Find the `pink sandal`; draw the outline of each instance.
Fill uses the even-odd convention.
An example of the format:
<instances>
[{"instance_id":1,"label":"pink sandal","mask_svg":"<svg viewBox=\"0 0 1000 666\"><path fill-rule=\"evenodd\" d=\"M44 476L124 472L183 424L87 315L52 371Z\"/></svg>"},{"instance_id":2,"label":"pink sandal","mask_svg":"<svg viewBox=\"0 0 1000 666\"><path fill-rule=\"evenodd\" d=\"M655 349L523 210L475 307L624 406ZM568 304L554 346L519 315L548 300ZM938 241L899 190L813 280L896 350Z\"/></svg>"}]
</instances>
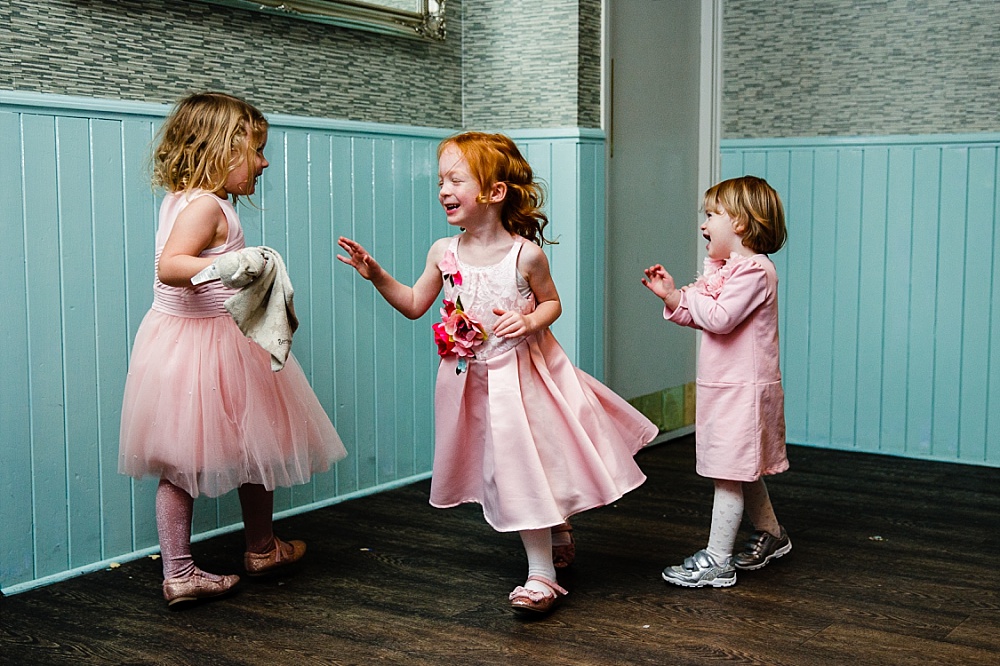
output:
<instances>
[{"instance_id":1,"label":"pink sandal","mask_svg":"<svg viewBox=\"0 0 1000 666\"><path fill-rule=\"evenodd\" d=\"M573 536L573 527L567 522L550 528L553 535L560 533L568 533L569 537L569 543L561 545L553 545L553 564L558 569L566 568L574 562L575 558L575 540Z\"/></svg>"},{"instance_id":2,"label":"pink sandal","mask_svg":"<svg viewBox=\"0 0 1000 666\"><path fill-rule=\"evenodd\" d=\"M515 610L528 611L543 614L552 610L561 597L569 594L566 590L553 581L537 575L528 576L527 582L536 581L550 588L548 593L537 591L518 585L509 595L510 606Z\"/></svg>"}]
</instances>

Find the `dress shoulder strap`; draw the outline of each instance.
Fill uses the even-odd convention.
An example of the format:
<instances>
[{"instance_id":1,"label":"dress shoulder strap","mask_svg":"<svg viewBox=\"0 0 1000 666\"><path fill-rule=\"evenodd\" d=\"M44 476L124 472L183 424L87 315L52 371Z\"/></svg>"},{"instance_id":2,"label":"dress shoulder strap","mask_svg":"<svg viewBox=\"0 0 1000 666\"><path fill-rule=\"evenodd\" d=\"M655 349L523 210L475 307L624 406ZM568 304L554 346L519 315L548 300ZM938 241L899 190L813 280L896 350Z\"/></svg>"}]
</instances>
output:
<instances>
[{"instance_id":1,"label":"dress shoulder strap","mask_svg":"<svg viewBox=\"0 0 1000 666\"><path fill-rule=\"evenodd\" d=\"M525 238L519 235L515 235L515 241L509 253L513 255L515 263L519 257L521 251L527 241Z\"/></svg>"}]
</instances>

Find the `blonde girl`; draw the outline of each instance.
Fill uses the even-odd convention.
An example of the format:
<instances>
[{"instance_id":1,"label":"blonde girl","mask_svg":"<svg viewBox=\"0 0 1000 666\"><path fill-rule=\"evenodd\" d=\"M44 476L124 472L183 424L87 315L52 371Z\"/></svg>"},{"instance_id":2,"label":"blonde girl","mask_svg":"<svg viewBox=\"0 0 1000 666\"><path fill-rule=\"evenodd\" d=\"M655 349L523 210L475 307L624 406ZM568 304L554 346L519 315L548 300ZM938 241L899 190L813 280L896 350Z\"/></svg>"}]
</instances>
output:
<instances>
[{"instance_id":1,"label":"blonde girl","mask_svg":"<svg viewBox=\"0 0 1000 666\"><path fill-rule=\"evenodd\" d=\"M306 550L304 542L279 540L272 531L273 488L301 484L347 453L300 367L291 355L281 372L272 372L269 353L243 335L222 304L235 292L214 281L194 287L190 279L221 255L246 246L235 204L238 197L252 195L268 162L263 154L269 125L259 110L242 100L219 92L191 94L177 104L161 129L154 157L154 183L167 191L159 211L153 303L137 331L125 387L121 422L119 472L138 478L149 475L160 478L156 498L156 515L164 578L162 592L169 606L225 594L239 581L238 575L215 575L194 565L190 545L193 498L202 495L213 497L238 489L245 530L244 568L250 576L267 574L300 559Z\"/></svg>"}]
</instances>

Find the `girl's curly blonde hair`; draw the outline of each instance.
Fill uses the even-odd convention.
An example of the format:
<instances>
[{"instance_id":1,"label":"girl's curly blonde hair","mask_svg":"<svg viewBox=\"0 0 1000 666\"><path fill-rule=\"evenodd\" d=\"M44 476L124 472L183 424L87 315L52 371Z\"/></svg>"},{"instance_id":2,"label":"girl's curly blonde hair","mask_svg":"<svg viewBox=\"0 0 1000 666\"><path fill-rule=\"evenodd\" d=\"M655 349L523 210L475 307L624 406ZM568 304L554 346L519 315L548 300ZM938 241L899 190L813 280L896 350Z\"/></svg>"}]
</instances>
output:
<instances>
[{"instance_id":1,"label":"girl's curly blonde hair","mask_svg":"<svg viewBox=\"0 0 1000 666\"><path fill-rule=\"evenodd\" d=\"M224 186L229 173L244 160L250 160L255 152L266 142L268 123L262 113L252 105L234 96L217 92L200 92L179 100L158 132L158 143L153 155L153 183L171 192L201 189L216 192Z\"/></svg>"},{"instance_id":2,"label":"girl's curly blonde hair","mask_svg":"<svg viewBox=\"0 0 1000 666\"><path fill-rule=\"evenodd\" d=\"M724 211L735 221L745 246L758 253L769 254L776 252L784 245L787 235L783 207L779 195L765 180L754 176L747 175L742 177L725 180L711 187L705 192L703 208L707 212Z\"/></svg>"},{"instance_id":3,"label":"girl's curly blonde hair","mask_svg":"<svg viewBox=\"0 0 1000 666\"><path fill-rule=\"evenodd\" d=\"M556 243L544 237L542 230L548 223L548 218L542 210L544 194L541 184L535 180L531 167L510 138L504 135L479 132L465 132L445 139L438 146L438 159L448 146L454 146L461 152L469 166L472 175L480 186L479 203L487 203L492 186L501 182L506 185L507 193L501 208L501 222L508 232L519 235L539 245Z\"/></svg>"}]
</instances>

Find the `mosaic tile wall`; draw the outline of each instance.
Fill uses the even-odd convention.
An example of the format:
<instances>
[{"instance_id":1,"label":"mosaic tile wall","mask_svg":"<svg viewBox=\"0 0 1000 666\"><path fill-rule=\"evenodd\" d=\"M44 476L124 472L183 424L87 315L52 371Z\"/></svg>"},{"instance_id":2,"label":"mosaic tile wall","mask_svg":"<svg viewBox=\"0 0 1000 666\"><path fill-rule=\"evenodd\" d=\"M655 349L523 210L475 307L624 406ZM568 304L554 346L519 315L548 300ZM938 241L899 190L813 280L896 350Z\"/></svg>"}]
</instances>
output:
<instances>
[{"instance_id":1,"label":"mosaic tile wall","mask_svg":"<svg viewBox=\"0 0 1000 666\"><path fill-rule=\"evenodd\" d=\"M724 0L724 45L723 138L748 138L1000 132L1000 13L995 0L866 0L860 3L843 0L788 0L764 3L757 0Z\"/></svg>"},{"instance_id":2,"label":"mosaic tile wall","mask_svg":"<svg viewBox=\"0 0 1000 666\"><path fill-rule=\"evenodd\" d=\"M436 127L458 127L461 122L461 38L454 37L442 43L396 37L191 1L143 0L5 0L0 3L0 89L149 102L171 103L187 92L200 89L221 89L247 98L269 113ZM452 36L461 35L462 0L449 0L447 20Z\"/></svg>"},{"instance_id":3,"label":"mosaic tile wall","mask_svg":"<svg viewBox=\"0 0 1000 666\"><path fill-rule=\"evenodd\" d=\"M544 3L527 0L485 0L463 4L463 65L464 123L466 127L518 129L540 127L600 127L600 40L601 0L548 0Z\"/></svg>"},{"instance_id":4,"label":"mosaic tile wall","mask_svg":"<svg viewBox=\"0 0 1000 666\"><path fill-rule=\"evenodd\" d=\"M600 127L600 0L555 0L543 3L520 0L448 0L446 18L450 37L443 43L418 41L192 1L142 0L6 0L0 4L0 89L148 102L171 103L189 91L218 88L247 98L269 113L448 128L471 126L507 129L562 127Z\"/></svg>"},{"instance_id":5,"label":"mosaic tile wall","mask_svg":"<svg viewBox=\"0 0 1000 666\"><path fill-rule=\"evenodd\" d=\"M578 127L600 128L601 122L602 6L601 0L580 0L577 96L578 112Z\"/></svg>"}]
</instances>

